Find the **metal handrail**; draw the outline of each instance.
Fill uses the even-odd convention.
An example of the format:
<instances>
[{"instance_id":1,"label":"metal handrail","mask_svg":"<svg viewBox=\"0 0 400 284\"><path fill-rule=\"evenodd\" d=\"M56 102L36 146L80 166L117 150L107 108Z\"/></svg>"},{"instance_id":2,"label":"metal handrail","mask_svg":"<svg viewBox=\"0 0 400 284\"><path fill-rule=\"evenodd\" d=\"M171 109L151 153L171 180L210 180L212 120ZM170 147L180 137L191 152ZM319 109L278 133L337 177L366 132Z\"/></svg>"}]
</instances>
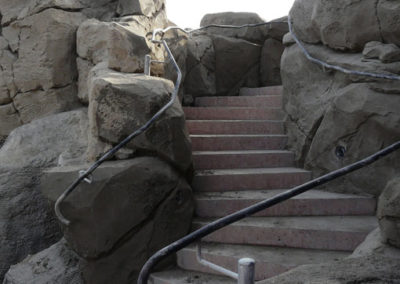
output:
<instances>
[{"instance_id":1,"label":"metal handrail","mask_svg":"<svg viewBox=\"0 0 400 284\"><path fill-rule=\"evenodd\" d=\"M332 172L277 195L274 197L263 201L212 222L167 246L155 253L144 265L139 275L137 284L147 284L148 279L152 268L164 258L176 252L190 244L224 227L247 217L261 211L287 200L321 185L357 170L371 164L384 157L392 153L400 148L400 141L397 142L379 151L372 155L357 162Z\"/></svg>"},{"instance_id":2,"label":"metal handrail","mask_svg":"<svg viewBox=\"0 0 400 284\"><path fill-rule=\"evenodd\" d=\"M172 106L177 96L182 78L182 74L180 68L176 62L174 57L165 40L157 41L157 43L162 43L167 52L168 56L172 63L178 75L176 80L174 89L169 102L165 105L149 120L141 127L135 131L127 137L115 147L111 149L105 154L96 162L88 169L79 173L79 178L69 186L57 200L54 207L57 218L65 225L68 226L70 223L70 221L64 217L60 209L60 205L67 196L72 193L75 188L83 181L91 182L91 174L104 162L115 155L115 153L127 144L133 139L148 129L168 108ZM120 25L120 26L125 28L124 26Z\"/></svg>"}]
</instances>

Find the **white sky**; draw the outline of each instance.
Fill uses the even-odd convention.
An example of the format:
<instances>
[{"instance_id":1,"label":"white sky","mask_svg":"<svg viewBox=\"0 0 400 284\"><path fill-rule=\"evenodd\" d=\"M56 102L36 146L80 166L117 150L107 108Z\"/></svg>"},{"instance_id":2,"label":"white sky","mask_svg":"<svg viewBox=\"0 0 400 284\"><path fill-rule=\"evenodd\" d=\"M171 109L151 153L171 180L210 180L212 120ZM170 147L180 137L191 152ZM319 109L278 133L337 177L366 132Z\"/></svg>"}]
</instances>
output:
<instances>
[{"instance_id":1,"label":"white sky","mask_svg":"<svg viewBox=\"0 0 400 284\"><path fill-rule=\"evenodd\" d=\"M168 18L177 25L186 28L194 28L199 27L201 19L206 13L227 12L254 12L267 21L272 20L287 15L290 9L293 4L294 0L214 0L166 0Z\"/></svg>"}]
</instances>

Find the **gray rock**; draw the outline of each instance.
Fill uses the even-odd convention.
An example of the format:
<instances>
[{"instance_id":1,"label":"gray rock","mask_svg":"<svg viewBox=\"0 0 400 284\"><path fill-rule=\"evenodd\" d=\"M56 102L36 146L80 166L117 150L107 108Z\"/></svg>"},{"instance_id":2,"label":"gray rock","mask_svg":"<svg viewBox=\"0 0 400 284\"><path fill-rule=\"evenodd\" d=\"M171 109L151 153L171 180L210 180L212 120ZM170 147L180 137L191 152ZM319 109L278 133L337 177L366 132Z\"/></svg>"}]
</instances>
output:
<instances>
[{"instance_id":1,"label":"gray rock","mask_svg":"<svg viewBox=\"0 0 400 284\"><path fill-rule=\"evenodd\" d=\"M223 13L207 14L203 17L201 21L200 26L206 26L211 24L224 25L234 25L257 24L265 22L257 14L253 13L246 13L242 12L238 13L230 12L225 12ZM258 27L251 27L239 29L210 28L205 31L209 34L218 35L235 38L243 39L248 41L257 43L262 44L268 36L267 33L266 28L262 26Z\"/></svg>"},{"instance_id":2,"label":"gray rock","mask_svg":"<svg viewBox=\"0 0 400 284\"><path fill-rule=\"evenodd\" d=\"M57 114L33 121L14 130L9 136L2 148L0 148L0 160L2 165L13 168L31 167L42 168L56 165L60 154L68 151L75 153L75 157L82 157L87 145L87 136L88 122L86 109Z\"/></svg>"},{"instance_id":3,"label":"gray rock","mask_svg":"<svg viewBox=\"0 0 400 284\"><path fill-rule=\"evenodd\" d=\"M59 88L53 88L46 91L31 91L17 94L14 100L14 104L21 120L24 124L40 118L54 114L71 110L81 107L77 95L77 89L74 83L65 87Z\"/></svg>"},{"instance_id":4,"label":"gray rock","mask_svg":"<svg viewBox=\"0 0 400 284\"><path fill-rule=\"evenodd\" d=\"M379 220L380 227L383 235L384 241L393 246L400 248L400 178L398 177L389 182L379 198L377 213Z\"/></svg>"},{"instance_id":5,"label":"gray rock","mask_svg":"<svg viewBox=\"0 0 400 284\"><path fill-rule=\"evenodd\" d=\"M313 171L314 176L319 176L365 157L396 141L399 134L398 122L400 114L397 107L400 103L400 97L395 94L395 85L388 86L384 83L365 77L345 75L337 72L325 72L318 66L308 61L297 46L293 45L285 49L282 60L281 71L284 88L284 108L288 115L286 123L289 139L289 148L295 151L298 163ZM396 153L382 161L327 185L326 189L342 192L367 193L378 196L388 180L394 177L398 172L399 153ZM383 64L378 61L364 62L361 54L337 53L327 47L306 45L311 54L330 63L356 70L380 73L386 73L396 70L397 63ZM378 86L387 90L384 94L376 92ZM345 149L343 157L338 153Z\"/></svg>"},{"instance_id":6,"label":"gray rock","mask_svg":"<svg viewBox=\"0 0 400 284\"><path fill-rule=\"evenodd\" d=\"M284 48L283 44L279 41L274 39L267 39L264 43L261 53L260 66L260 80L261 86L268 86L281 85L280 64L282 53L283 55Z\"/></svg>"},{"instance_id":7,"label":"gray rock","mask_svg":"<svg viewBox=\"0 0 400 284\"><path fill-rule=\"evenodd\" d=\"M172 83L164 79L137 74L125 74L106 69L98 70L97 76L93 76L90 88L89 116L91 133L95 141L101 140L111 144L118 143L145 123L168 102L173 89ZM171 108L144 133L137 137L127 145L128 148L142 152L152 152L169 161L180 169L185 172L191 164L191 143L186 128L184 114L178 99ZM96 143L90 143L88 152L91 159L98 156Z\"/></svg>"},{"instance_id":8,"label":"gray rock","mask_svg":"<svg viewBox=\"0 0 400 284\"><path fill-rule=\"evenodd\" d=\"M72 223L64 229L65 237L79 255L86 258L86 263L83 272L86 283L131 283L135 281L139 270L150 255L163 246L186 234L190 226L193 209L191 190L189 186L183 178L167 164L157 158L144 157L123 161L106 162L94 173L92 184L82 184L61 204L61 210ZM54 202L68 184L76 177L77 171L85 166L56 168L47 171L42 180L42 190L47 197Z\"/></svg>"},{"instance_id":9,"label":"gray rock","mask_svg":"<svg viewBox=\"0 0 400 284\"><path fill-rule=\"evenodd\" d=\"M301 0L297 0L294 5L290 13L293 19L296 33L303 41L314 43L321 41L326 45L334 49L345 50L361 51L367 41L381 41L381 34L379 22L377 15L377 1L373 0L366 0L362 1L354 0L341 0L337 1L317 0L309 1Z\"/></svg>"},{"instance_id":10,"label":"gray rock","mask_svg":"<svg viewBox=\"0 0 400 284\"><path fill-rule=\"evenodd\" d=\"M11 265L20 262L29 254L37 253L57 241L61 236L57 223L54 219L52 210L41 194L38 188L38 182L41 173L41 169L24 167L18 168L6 168L7 164L7 160L0 158L0 164L2 165L0 169L0 216L1 220L0 225L0 282ZM4 146L0 151L4 152ZM21 157L22 160L27 157Z\"/></svg>"},{"instance_id":11,"label":"gray rock","mask_svg":"<svg viewBox=\"0 0 400 284\"><path fill-rule=\"evenodd\" d=\"M9 28L15 30L19 34L18 49L18 58L14 64L14 81L16 86L20 92L25 92L33 90L42 89L47 90L54 87L62 87L72 83L77 76L75 55L75 43L76 31L79 25L86 18L80 13L66 12L61 10L53 9L47 9L42 12L13 23Z\"/></svg>"},{"instance_id":12,"label":"gray rock","mask_svg":"<svg viewBox=\"0 0 400 284\"><path fill-rule=\"evenodd\" d=\"M213 40L216 60L216 89L218 95L236 95L241 87L259 87L259 62L261 51L261 46L244 40L231 38L220 36L213 36Z\"/></svg>"},{"instance_id":13,"label":"gray rock","mask_svg":"<svg viewBox=\"0 0 400 284\"><path fill-rule=\"evenodd\" d=\"M118 5L117 11L120 16L133 15L143 15L147 17L151 17L158 13L160 11L164 9L165 9L165 0L119 0Z\"/></svg>"},{"instance_id":14,"label":"gray rock","mask_svg":"<svg viewBox=\"0 0 400 284\"><path fill-rule=\"evenodd\" d=\"M57 243L50 247L34 255L29 256L20 263L12 266L5 276L3 284L24 284L28 283L35 284L84 284L79 268L79 258L68 246L64 238Z\"/></svg>"},{"instance_id":15,"label":"gray rock","mask_svg":"<svg viewBox=\"0 0 400 284\"><path fill-rule=\"evenodd\" d=\"M86 104L88 104L89 99L88 98L88 92L89 94L88 87L88 79L90 71L94 66L90 61L86 60L84 60L78 57L77 60L77 66L79 75L78 80L78 97L81 103Z\"/></svg>"},{"instance_id":16,"label":"gray rock","mask_svg":"<svg viewBox=\"0 0 400 284\"><path fill-rule=\"evenodd\" d=\"M282 40L282 44L286 47L288 47L296 43L296 42L293 37L291 33L287 33L287 35L286 33Z\"/></svg>"},{"instance_id":17,"label":"gray rock","mask_svg":"<svg viewBox=\"0 0 400 284\"><path fill-rule=\"evenodd\" d=\"M96 19L89 19L80 25L77 31L77 52L80 57L89 61L94 64L107 60L108 52L108 43L110 28L110 23L105 22L101 22Z\"/></svg>"},{"instance_id":18,"label":"gray rock","mask_svg":"<svg viewBox=\"0 0 400 284\"><path fill-rule=\"evenodd\" d=\"M10 132L14 129L22 125L22 123L18 114L17 110L16 110L14 105L11 103L12 104L0 105L0 137L7 137Z\"/></svg>"},{"instance_id":19,"label":"gray rock","mask_svg":"<svg viewBox=\"0 0 400 284\"><path fill-rule=\"evenodd\" d=\"M381 31L381 35L384 41L388 43L393 43L400 47L400 19L398 16L400 12L400 4L398 1L386 0L380 0L377 5L377 14L379 18L379 22Z\"/></svg>"},{"instance_id":20,"label":"gray rock","mask_svg":"<svg viewBox=\"0 0 400 284\"><path fill-rule=\"evenodd\" d=\"M393 62L400 61L400 48L394 44L385 44L381 42L379 42L374 41L366 44L364 48L363 53L364 58L369 59L378 59L382 62L385 63L389 63Z\"/></svg>"},{"instance_id":21,"label":"gray rock","mask_svg":"<svg viewBox=\"0 0 400 284\"><path fill-rule=\"evenodd\" d=\"M194 96L208 95L212 95L216 94L216 81L215 72L216 62L214 48L212 39L208 36L204 35L200 35L191 37L188 42L188 53L186 65L187 71L186 78L184 84L185 88L185 92Z\"/></svg>"},{"instance_id":22,"label":"gray rock","mask_svg":"<svg viewBox=\"0 0 400 284\"><path fill-rule=\"evenodd\" d=\"M12 98L16 93L16 87L14 83L13 70L13 65L17 58L16 55L9 50L9 45L7 41L4 37L0 37L0 105L10 103L12 102Z\"/></svg>"}]
</instances>

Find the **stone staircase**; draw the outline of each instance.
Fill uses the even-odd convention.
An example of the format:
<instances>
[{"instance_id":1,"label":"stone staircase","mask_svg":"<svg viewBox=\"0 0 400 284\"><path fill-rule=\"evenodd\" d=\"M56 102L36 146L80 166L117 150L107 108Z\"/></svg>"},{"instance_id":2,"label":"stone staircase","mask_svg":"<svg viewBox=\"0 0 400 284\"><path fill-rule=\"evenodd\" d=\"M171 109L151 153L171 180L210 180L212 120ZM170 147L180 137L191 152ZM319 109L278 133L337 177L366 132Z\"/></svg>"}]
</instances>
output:
<instances>
[{"instance_id":1,"label":"stone staircase","mask_svg":"<svg viewBox=\"0 0 400 284\"><path fill-rule=\"evenodd\" d=\"M285 190L308 181L311 177L310 172L294 167L294 154L284 149L288 138L284 135L281 87L268 87L253 89L243 88L238 97L204 97L196 99L196 107L186 107L187 124L191 135L196 173L192 185L195 193L196 207L196 216L193 223L193 229L199 228L211 221L273 196ZM202 250L204 258L236 272L238 258L251 257L256 260L256 280L261 280L284 272L299 265L326 262L343 258L349 255L377 225L375 214L375 202L374 198L313 190L224 228L203 239ZM178 268L153 274L151 278L154 284L213 283L237 283L234 280L221 276L198 263L196 259L196 249L194 245L180 251L177 258Z\"/></svg>"}]
</instances>

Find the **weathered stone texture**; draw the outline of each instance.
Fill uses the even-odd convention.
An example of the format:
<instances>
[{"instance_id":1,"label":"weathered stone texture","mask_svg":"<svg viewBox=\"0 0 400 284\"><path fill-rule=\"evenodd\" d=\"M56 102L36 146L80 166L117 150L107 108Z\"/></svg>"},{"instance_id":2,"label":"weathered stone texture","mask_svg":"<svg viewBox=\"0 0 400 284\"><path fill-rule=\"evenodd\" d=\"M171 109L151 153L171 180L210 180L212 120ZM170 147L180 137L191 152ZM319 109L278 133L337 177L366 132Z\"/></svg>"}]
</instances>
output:
<instances>
[{"instance_id":1,"label":"weathered stone texture","mask_svg":"<svg viewBox=\"0 0 400 284\"><path fill-rule=\"evenodd\" d=\"M284 48L283 44L279 41L271 38L265 41L261 52L260 65L260 82L262 86L268 86L281 85L280 64L282 53L283 55Z\"/></svg>"}]
</instances>

